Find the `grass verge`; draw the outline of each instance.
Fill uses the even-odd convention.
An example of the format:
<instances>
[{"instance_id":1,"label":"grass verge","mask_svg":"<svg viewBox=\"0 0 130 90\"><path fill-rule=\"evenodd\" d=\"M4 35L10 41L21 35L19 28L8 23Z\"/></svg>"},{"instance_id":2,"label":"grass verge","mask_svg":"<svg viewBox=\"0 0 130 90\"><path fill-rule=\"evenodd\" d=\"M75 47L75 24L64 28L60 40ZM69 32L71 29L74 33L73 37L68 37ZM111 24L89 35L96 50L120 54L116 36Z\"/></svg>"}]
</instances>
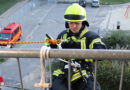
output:
<instances>
[{"instance_id":1,"label":"grass verge","mask_svg":"<svg viewBox=\"0 0 130 90\"><path fill-rule=\"evenodd\" d=\"M18 2L22 0L0 0L0 15L10 8Z\"/></svg>"},{"instance_id":2,"label":"grass verge","mask_svg":"<svg viewBox=\"0 0 130 90\"><path fill-rule=\"evenodd\" d=\"M4 58L0 58L0 63L2 63L6 61Z\"/></svg>"},{"instance_id":3,"label":"grass verge","mask_svg":"<svg viewBox=\"0 0 130 90\"><path fill-rule=\"evenodd\" d=\"M104 5L119 4L121 4L130 2L130 0L100 0L100 3Z\"/></svg>"}]
</instances>

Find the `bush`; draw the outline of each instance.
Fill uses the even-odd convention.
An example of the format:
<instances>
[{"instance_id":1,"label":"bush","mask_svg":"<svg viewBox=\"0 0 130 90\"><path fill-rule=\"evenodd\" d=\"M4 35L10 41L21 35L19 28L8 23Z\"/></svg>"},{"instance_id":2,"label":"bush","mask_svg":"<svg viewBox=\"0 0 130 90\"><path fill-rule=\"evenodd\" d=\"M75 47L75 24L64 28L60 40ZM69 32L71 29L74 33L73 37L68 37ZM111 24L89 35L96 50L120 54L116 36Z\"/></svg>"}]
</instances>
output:
<instances>
[{"instance_id":1,"label":"bush","mask_svg":"<svg viewBox=\"0 0 130 90\"><path fill-rule=\"evenodd\" d=\"M130 36L128 35L126 34L128 33L124 33L126 32L121 30L119 31L113 31L108 33L109 36L106 36L104 39L103 37L103 41L106 45L108 49L115 49L117 44L120 45L121 48L129 47L128 48L130 47L129 44L130 46ZM110 34L111 35L109 35L109 34ZM128 46L127 47L127 45L128 45Z\"/></svg>"},{"instance_id":2,"label":"bush","mask_svg":"<svg viewBox=\"0 0 130 90\"><path fill-rule=\"evenodd\" d=\"M100 83L102 90L119 90L120 79L121 73L121 65L116 65L116 66L112 64L112 61L102 61L104 62L99 62L98 70L97 75L98 82ZM123 84L123 89L121 90L129 90L130 88L129 84L130 86L130 71L129 73L130 69L130 66L126 66L128 67L125 67L124 73Z\"/></svg>"},{"instance_id":3,"label":"bush","mask_svg":"<svg viewBox=\"0 0 130 90\"><path fill-rule=\"evenodd\" d=\"M99 62L98 70L97 74L97 78L101 86L102 90L119 90L120 79L121 73L121 65L122 67L121 61L115 61L117 60L112 61L104 60L106 61ZM119 30L121 31L116 31L108 32L107 36L104 38L103 37L103 41L106 45L108 49L117 49L117 45L119 45L118 49L122 48L129 49L130 47L130 31L125 31ZM122 90L129 90L130 88L130 65L129 67L128 62L126 62L125 67L123 81L123 86Z\"/></svg>"}]
</instances>

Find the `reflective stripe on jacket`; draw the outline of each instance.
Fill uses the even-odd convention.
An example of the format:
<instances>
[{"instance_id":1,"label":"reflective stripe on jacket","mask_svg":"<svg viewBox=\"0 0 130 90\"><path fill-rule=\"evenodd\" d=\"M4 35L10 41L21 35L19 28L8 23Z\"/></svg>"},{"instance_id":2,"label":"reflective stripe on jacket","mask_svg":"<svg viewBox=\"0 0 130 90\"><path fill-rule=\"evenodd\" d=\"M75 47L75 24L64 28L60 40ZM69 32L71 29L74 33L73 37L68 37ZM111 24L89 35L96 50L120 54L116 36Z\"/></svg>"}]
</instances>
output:
<instances>
[{"instance_id":1,"label":"reflective stripe on jacket","mask_svg":"<svg viewBox=\"0 0 130 90\"><path fill-rule=\"evenodd\" d=\"M78 72L72 75L72 77L71 82L72 82L80 78L81 78L81 74L78 70ZM86 72L86 70L82 70L82 75L86 77L88 77L88 76Z\"/></svg>"},{"instance_id":2,"label":"reflective stripe on jacket","mask_svg":"<svg viewBox=\"0 0 130 90\"><path fill-rule=\"evenodd\" d=\"M60 74L64 74L64 72L59 69L57 71L56 69L53 73L53 75L58 77Z\"/></svg>"},{"instance_id":3,"label":"reflective stripe on jacket","mask_svg":"<svg viewBox=\"0 0 130 90\"><path fill-rule=\"evenodd\" d=\"M72 76L71 82L72 82L80 78L81 78L81 74L78 69L77 72L76 70ZM65 73L59 69L58 69L54 71L53 74L53 75L58 77L59 75L63 75ZM88 77L86 70L82 70L82 75L86 77Z\"/></svg>"}]
</instances>

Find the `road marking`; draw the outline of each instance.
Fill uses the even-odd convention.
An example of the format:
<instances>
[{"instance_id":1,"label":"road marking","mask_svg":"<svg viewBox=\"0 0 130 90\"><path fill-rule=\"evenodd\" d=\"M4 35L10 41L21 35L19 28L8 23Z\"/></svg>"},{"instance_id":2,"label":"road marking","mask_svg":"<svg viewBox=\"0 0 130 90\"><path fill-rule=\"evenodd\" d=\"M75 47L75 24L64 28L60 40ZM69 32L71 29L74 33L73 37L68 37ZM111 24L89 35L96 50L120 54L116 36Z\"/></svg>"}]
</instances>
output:
<instances>
[{"instance_id":1,"label":"road marking","mask_svg":"<svg viewBox=\"0 0 130 90\"><path fill-rule=\"evenodd\" d=\"M28 40L32 38L33 33L38 29L45 18L49 13L56 5L55 3L52 7L50 7L44 15L37 24L31 32L29 35L28 33L28 36L23 40ZM22 47L24 45L19 46ZM52 4L51 3L51 5L52 5ZM39 11L40 11L40 10L39 9Z\"/></svg>"}]
</instances>

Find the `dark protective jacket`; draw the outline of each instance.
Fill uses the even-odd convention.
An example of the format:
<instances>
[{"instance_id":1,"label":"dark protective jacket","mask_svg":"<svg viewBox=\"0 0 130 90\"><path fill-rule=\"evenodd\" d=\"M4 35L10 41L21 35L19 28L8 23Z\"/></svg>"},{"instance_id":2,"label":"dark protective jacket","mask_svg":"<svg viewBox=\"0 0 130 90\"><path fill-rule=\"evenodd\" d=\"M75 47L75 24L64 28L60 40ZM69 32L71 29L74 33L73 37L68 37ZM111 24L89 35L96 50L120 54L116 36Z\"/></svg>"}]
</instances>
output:
<instances>
[{"instance_id":1,"label":"dark protective jacket","mask_svg":"<svg viewBox=\"0 0 130 90\"><path fill-rule=\"evenodd\" d=\"M79 32L79 33L74 34L68 29L69 30L65 30L58 35L57 39L67 40L61 44L61 47L64 49L68 48L71 49L104 49L106 48L104 44L101 40L99 36L99 35L96 34L96 33L89 31L84 27L86 26L83 26ZM72 60L75 61L81 64L82 69L88 70L86 71L92 73L93 71L93 64L94 60L92 59L85 59L83 60L79 59L81 60L75 59Z\"/></svg>"},{"instance_id":2,"label":"dark protective jacket","mask_svg":"<svg viewBox=\"0 0 130 90\"><path fill-rule=\"evenodd\" d=\"M77 43L68 43L67 45L67 43L63 45L62 44L62 48L66 48L77 49L105 49L106 48L104 44L101 40L99 36L100 35L98 35L95 33L91 31L88 31L85 27L84 25L79 32L79 33L74 34L68 29L69 30L65 30L58 35L57 39L60 39L67 40L71 39L75 42Z\"/></svg>"},{"instance_id":3,"label":"dark protective jacket","mask_svg":"<svg viewBox=\"0 0 130 90\"><path fill-rule=\"evenodd\" d=\"M74 34L68 29L69 30L65 30L58 35L57 39L61 39L66 41L61 43L61 47L64 49L104 49L106 48L104 44L101 40L99 36L95 33L90 31L88 31L85 27L84 25L79 32L79 33ZM74 88L84 82L82 79L81 72L83 76L90 79L88 73L91 74L93 71L93 64L94 60L92 59L83 59L85 60L77 59L72 59L72 61L77 62L81 65L82 71L77 70L71 73L72 77L71 78L71 83L73 88ZM67 74L66 69L62 68L64 69L59 69L54 71L53 74L53 79L57 79L55 80L54 81L54 82L60 79L61 80L65 83L67 79ZM57 86L53 84L52 88L56 87ZM65 63L64 63L63 67L67 64ZM89 88L88 90L90 90ZM93 81L92 82L93 84Z\"/></svg>"}]
</instances>

